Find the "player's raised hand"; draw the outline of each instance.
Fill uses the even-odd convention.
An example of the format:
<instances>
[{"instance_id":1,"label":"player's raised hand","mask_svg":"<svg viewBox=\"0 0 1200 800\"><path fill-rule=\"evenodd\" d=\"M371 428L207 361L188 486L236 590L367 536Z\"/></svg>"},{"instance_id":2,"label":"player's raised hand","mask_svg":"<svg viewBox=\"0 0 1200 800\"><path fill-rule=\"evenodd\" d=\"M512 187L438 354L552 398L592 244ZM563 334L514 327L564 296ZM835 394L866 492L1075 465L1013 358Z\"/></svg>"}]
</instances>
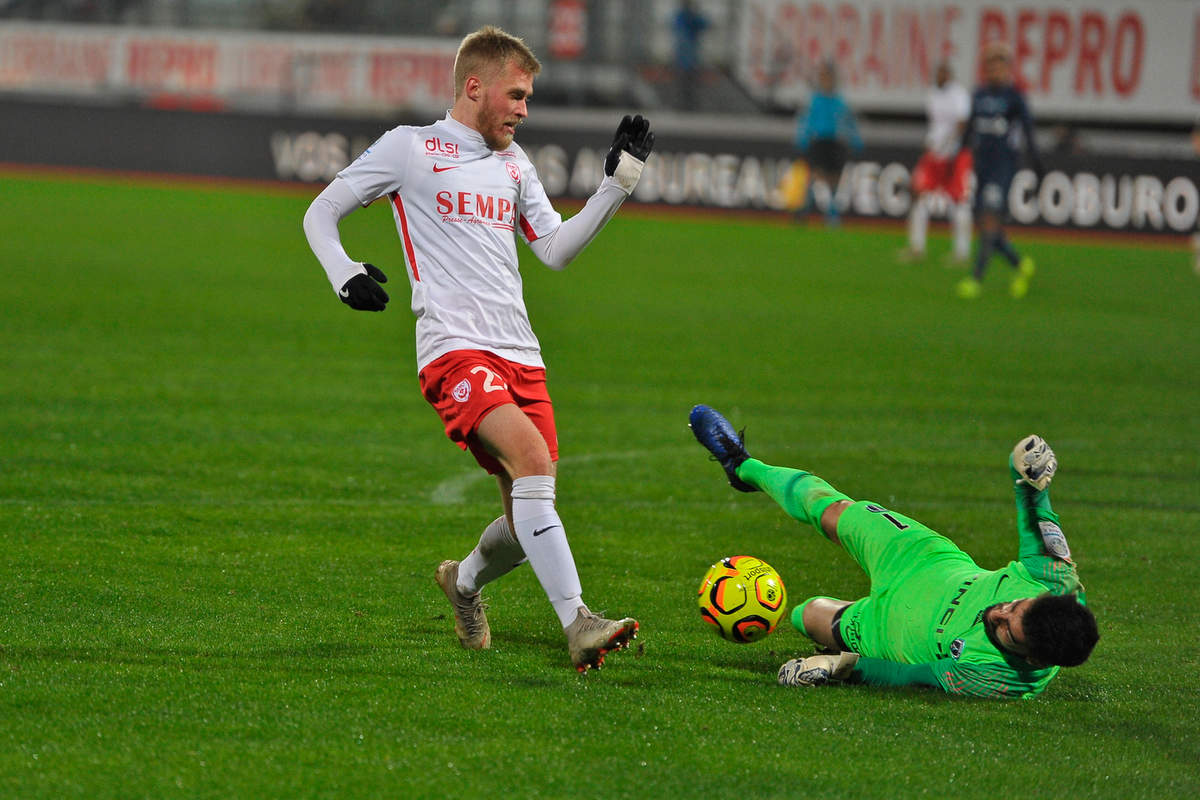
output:
<instances>
[{"instance_id":1,"label":"player's raised hand","mask_svg":"<svg viewBox=\"0 0 1200 800\"><path fill-rule=\"evenodd\" d=\"M1044 490L1050 483L1058 468L1057 460L1054 452L1043 438L1037 435L1029 435L1020 440L1014 448L1011 458L1012 467L1020 477L1020 481L1026 483L1039 491Z\"/></svg>"},{"instance_id":2,"label":"player's raised hand","mask_svg":"<svg viewBox=\"0 0 1200 800\"><path fill-rule=\"evenodd\" d=\"M782 665L778 673L778 684L786 686L816 686L847 679L857 663L859 657L857 653L849 652L842 652L834 655L822 654L802 659L792 659Z\"/></svg>"},{"instance_id":3,"label":"player's raised hand","mask_svg":"<svg viewBox=\"0 0 1200 800\"><path fill-rule=\"evenodd\" d=\"M371 311L383 311L390 298L380 284L387 282L387 277L380 269L369 263L364 263L363 267L367 272L358 274L350 278L342 287L338 294L342 302L356 310Z\"/></svg>"},{"instance_id":4,"label":"player's raised hand","mask_svg":"<svg viewBox=\"0 0 1200 800\"><path fill-rule=\"evenodd\" d=\"M610 150L606 157L604 170L607 176L614 176L623 150L643 162L647 159L652 150L655 138L650 129L650 122L640 115L625 115L617 127Z\"/></svg>"}]
</instances>

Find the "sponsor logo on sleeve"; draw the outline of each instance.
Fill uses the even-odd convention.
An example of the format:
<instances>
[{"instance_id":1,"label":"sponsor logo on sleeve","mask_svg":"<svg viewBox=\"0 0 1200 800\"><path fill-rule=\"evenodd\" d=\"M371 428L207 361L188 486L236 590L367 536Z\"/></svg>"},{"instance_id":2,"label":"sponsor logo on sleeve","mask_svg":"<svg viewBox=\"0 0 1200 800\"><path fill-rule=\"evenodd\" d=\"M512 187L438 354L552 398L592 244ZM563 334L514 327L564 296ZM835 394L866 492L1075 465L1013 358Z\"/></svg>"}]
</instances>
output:
<instances>
[{"instance_id":1,"label":"sponsor logo on sleeve","mask_svg":"<svg viewBox=\"0 0 1200 800\"><path fill-rule=\"evenodd\" d=\"M1070 551L1064 534L1059 526L1051 521L1041 520L1038 524L1047 553L1063 560L1070 560Z\"/></svg>"}]
</instances>

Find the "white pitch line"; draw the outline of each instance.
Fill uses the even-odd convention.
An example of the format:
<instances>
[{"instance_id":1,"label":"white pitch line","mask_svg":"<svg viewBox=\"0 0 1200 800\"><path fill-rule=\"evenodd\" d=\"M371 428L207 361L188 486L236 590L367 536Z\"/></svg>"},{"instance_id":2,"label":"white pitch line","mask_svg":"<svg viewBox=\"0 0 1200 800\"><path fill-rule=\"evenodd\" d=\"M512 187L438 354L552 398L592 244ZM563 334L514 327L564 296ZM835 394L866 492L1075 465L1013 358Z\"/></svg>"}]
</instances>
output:
<instances>
[{"instance_id":1,"label":"white pitch line","mask_svg":"<svg viewBox=\"0 0 1200 800\"><path fill-rule=\"evenodd\" d=\"M468 473L463 473L446 479L438 483L432 491L430 500L437 505L451 505L463 503L467 489L473 484L484 479L491 479L490 475L480 469L475 469Z\"/></svg>"},{"instance_id":2,"label":"white pitch line","mask_svg":"<svg viewBox=\"0 0 1200 800\"><path fill-rule=\"evenodd\" d=\"M478 467L470 471L452 476L438 483L431 492L431 501L437 505L451 505L464 503L467 490L477 482L491 481L492 477ZM611 453L594 453L568 456L560 459L560 463L572 465L614 460L631 460L645 457L654 451L644 450L631 450Z\"/></svg>"}]
</instances>

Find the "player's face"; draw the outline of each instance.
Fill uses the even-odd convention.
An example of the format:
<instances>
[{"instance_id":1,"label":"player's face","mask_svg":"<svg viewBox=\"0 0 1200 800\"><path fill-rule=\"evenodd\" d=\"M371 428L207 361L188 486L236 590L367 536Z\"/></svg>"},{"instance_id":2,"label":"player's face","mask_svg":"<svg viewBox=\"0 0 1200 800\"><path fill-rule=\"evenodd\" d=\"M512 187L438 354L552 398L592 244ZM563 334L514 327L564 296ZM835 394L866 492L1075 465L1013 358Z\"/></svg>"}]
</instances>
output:
<instances>
[{"instance_id":1,"label":"player's face","mask_svg":"<svg viewBox=\"0 0 1200 800\"><path fill-rule=\"evenodd\" d=\"M1032 598L1025 598L1012 601L991 606L984 611L983 622L994 639L1006 650L1018 655L1025 655L1028 651L1025 641L1023 625L1023 617L1032 602Z\"/></svg>"},{"instance_id":2,"label":"player's face","mask_svg":"<svg viewBox=\"0 0 1200 800\"><path fill-rule=\"evenodd\" d=\"M943 88L950 80L952 76L951 70L948 66L943 64L937 70L935 78L935 81L938 88Z\"/></svg>"},{"instance_id":3,"label":"player's face","mask_svg":"<svg viewBox=\"0 0 1200 800\"><path fill-rule=\"evenodd\" d=\"M993 57L986 60L984 64L984 78L987 83L994 86L1002 86L1011 83L1011 65L1007 58L1001 57Z\"/></svg>"},{"instance_id":4,"label":"player's face","mask_svg":"<svg viewBox=\"0 0 1200 800\"><path fill-rule=\"evenodd\" d=\"M827 68L823 67L818 74L818 86L823 93L830 94L835 90L836 84L835 78L833 72Z\"/></svg>"},{"instance_id":5,"label":"player's face","mask_svg":"<svg viewBox=\"0 0 1200 800\"><path fill-rule=\"evenodd\" d=\"M483 84L476 126L489 148L496 150L506 149L512 142L517 127L527 116L527 100L533 93L533 76L509 60L495 76Z\"/></svg>"}]
</instances>

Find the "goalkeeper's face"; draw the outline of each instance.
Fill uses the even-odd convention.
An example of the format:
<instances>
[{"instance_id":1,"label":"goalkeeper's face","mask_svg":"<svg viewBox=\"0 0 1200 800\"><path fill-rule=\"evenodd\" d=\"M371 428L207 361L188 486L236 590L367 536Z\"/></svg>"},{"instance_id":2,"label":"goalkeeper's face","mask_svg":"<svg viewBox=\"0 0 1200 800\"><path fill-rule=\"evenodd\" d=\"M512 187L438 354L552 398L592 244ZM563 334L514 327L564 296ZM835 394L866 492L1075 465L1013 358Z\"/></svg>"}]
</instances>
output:
<instances>
[{"instance_id":1,"label":"goalkeeper's face","mask_svg":"<svg viewBox=\"0 0 1200 800\"><path fill-rule=\"evenodd\" d=\"M983 622L990 639L1002 649L1017 655L1026 656L1028 652L1023 625L1023 618L1033 601L1032 597L998 604L988 607L983 614Z\"/></svg>"}]
</instances>

